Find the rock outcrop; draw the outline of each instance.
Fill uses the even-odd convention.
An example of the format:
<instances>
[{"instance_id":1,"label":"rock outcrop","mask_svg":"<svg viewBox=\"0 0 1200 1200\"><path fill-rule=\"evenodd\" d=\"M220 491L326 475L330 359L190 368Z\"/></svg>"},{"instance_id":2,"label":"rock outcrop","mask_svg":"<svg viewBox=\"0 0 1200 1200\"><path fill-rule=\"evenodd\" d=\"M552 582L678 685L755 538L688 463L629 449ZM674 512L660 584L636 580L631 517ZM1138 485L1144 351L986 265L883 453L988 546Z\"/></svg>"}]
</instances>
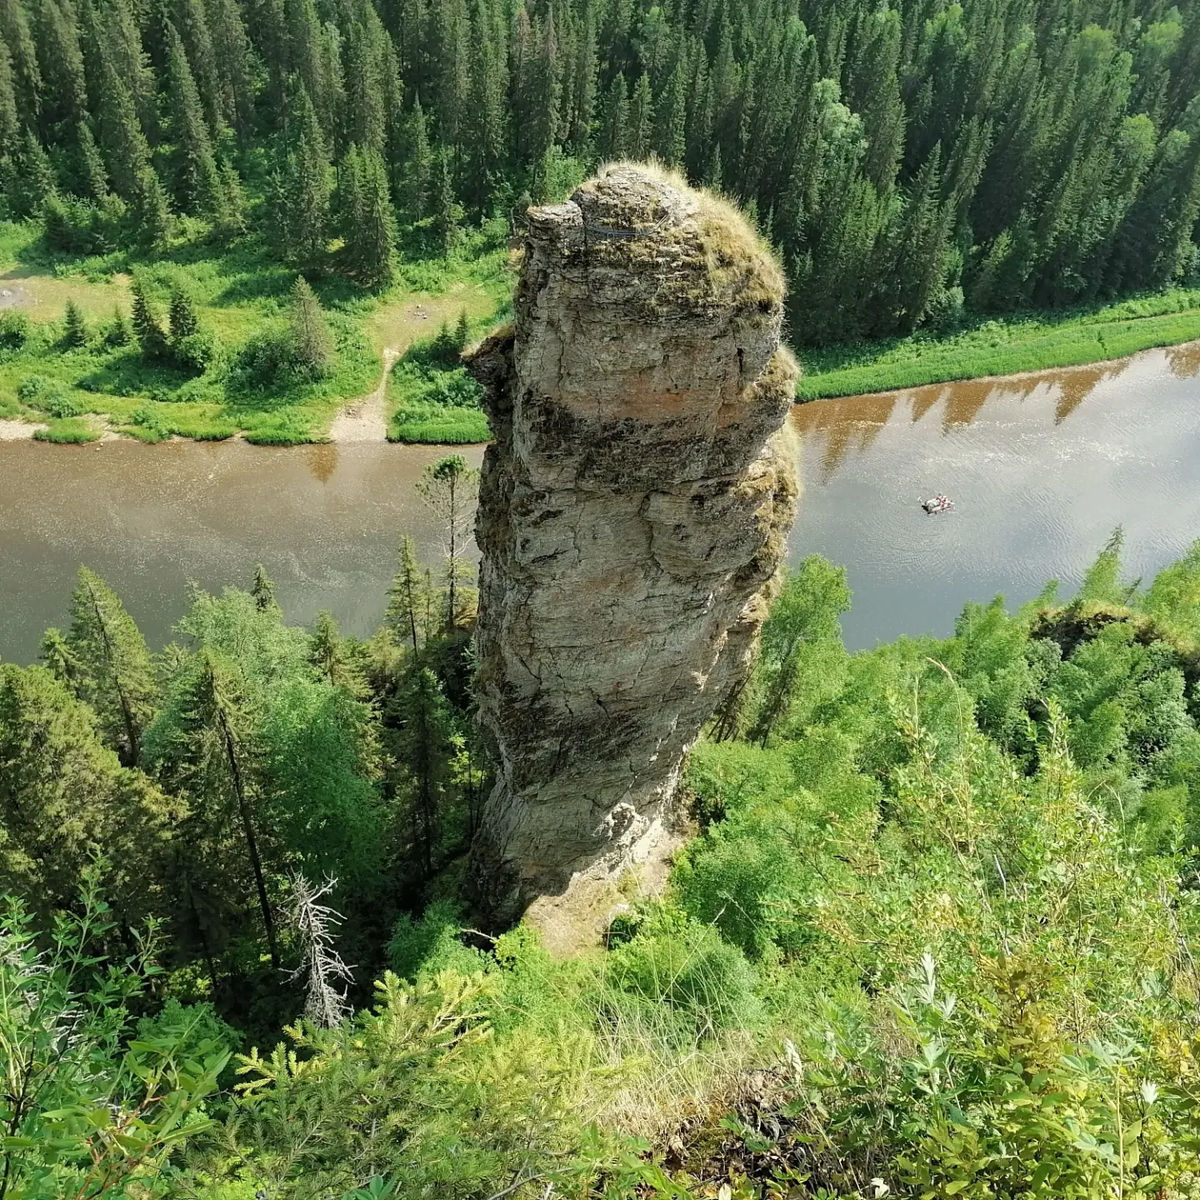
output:
<instances>
[{"instance_id":1,"label":"rock outcrop","mask_svg":"<svg viewBox=\"0 0 1200 1200\"><path fill-rule=\"evenodd\" d=\"M795 364L780 346L783 282L776 263L735 209L656 169L619 164L580 187L566 204L532 210L512 327L493 335L471 357L469 367L484 386L495 441L484 460L476 534L482 554L478 641L480 718L493 747L497 777L475 848L473 867L476 888L492 911L511 916L532 899L612 877L662 844L684 754L714 710L744 676L795 513L795 450L784 422L794 397Z\"/></svg>"}]
</instances>

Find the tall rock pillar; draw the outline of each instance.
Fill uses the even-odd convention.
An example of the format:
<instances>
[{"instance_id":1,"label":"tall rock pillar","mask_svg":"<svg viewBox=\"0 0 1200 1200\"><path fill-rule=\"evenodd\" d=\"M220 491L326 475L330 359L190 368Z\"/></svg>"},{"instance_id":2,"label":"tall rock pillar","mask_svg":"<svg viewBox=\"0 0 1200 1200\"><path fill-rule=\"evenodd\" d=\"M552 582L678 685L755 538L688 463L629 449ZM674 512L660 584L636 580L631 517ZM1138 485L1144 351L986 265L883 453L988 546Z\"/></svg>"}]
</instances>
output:
<instances>
[{"instance_id":1,"label":"tall rock pillar","mask_svg":"<svg viewBox=\"0 0 1200 1200\"><path fill-rule=\"evenodd\" d=\"M484 461L476 530L482 557L477 651L481 722L492 744L497 776L473 853L474 885L492 911L512 916L533 898L558 895L613 876L663 843L665 818L686 751L714 710L744 676L796 508L794 448L784 422L794 398L795 363L780 346L783 288L780 270L746 222L730 207L653 168L619 164L580 187L566 204L531 210L513 325L487 339L469 363L484 388L494 436Z\"/></svg>"}]
</instances>

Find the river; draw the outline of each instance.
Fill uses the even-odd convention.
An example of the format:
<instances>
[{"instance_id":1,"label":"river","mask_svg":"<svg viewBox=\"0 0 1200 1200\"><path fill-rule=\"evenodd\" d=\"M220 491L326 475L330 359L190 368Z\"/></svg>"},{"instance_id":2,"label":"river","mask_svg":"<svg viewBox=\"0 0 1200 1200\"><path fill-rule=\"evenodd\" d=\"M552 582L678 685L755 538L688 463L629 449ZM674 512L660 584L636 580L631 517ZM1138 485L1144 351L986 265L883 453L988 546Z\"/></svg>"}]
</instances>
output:
<instances>
[{"instance_id":1,"label":"river","mask_svg":"<svg viewBox=\"0 0 1200 1200\"><path fill-rule=\"evenodd\" d=\"M949 633L964 602L1003 593L1014 604L1033 596L1053 577L1069 592L1116 525L1124 526L1130 575L1150 576L1200 537L1200 342L1112 364L816 403L798 407L793 418L802 435L803 498L790 543L791 562L816 551L846 566L855 601L844 622L848 645L856 649L906 633ZM117 588L153 645L163 645L186 605L189 586L248 585L259 561L277 582L277 594L288 620L305 623L328 608L348 633L367 634L382 615L400 533L409 531L425 554L436 554L437 531L414 488L422 469L446 450L367 443L274 449L239 443L176 443L154 446L118 441L80 447L0 442L0 659L31 660L45 626L64 623L73 576L80 563L93 567ZM916 500L937 492L951 494L957 506L949 515L925 516ZM477 464L483 449L464 451Z\"/></svg>"}]
</instances>

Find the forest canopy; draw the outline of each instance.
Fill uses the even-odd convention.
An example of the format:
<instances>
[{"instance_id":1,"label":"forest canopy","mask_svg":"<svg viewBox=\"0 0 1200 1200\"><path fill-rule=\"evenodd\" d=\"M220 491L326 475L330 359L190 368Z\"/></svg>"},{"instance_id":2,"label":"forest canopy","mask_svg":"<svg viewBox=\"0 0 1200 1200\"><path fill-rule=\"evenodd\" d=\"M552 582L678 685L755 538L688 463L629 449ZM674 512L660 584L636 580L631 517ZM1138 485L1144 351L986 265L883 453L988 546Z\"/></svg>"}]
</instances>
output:
<instances>
[{"instance_id":1,"label":"forest canopy","mask_svg":"<svg viewBox=\"0 0 1200 1200\"><path fill-rule=\"evenodd\" d=\"M453 247L465 225L558 195L603 159L654 156L746 205L778 248L791 281L790 338L804 346L952 326L966 313L1074 305L1197 279L1200 187L1200 5L1152 0L985 0L967 5L934 0L667 1L561 0L2 0L0 11L0 192L9 217L41 219L50 245L76 254L164 244L183 227L224 241L261 237L280 261L307 271L336 269L369 288L389 279L398 223L420 226L432 246Z\"/></svg>"},{"instance_id":2,"label":"forest canopy","mask_svg":"<svg viewBox=\"0 0 1200 1200\"><path fill-rule=\"evenodd\" d=\"M327 615L307 630L286 626L261 570L247 588L196 596L172 646L152 656L116 595L94 573L80 573L67 631L47 633L39 666L0 665L0 1038L7 1049L0 1105L0 1193L5 1199L203 1197L207 1200L389 1200L441 1196L730 1198L1033 1197L1037 1200L1189 1197L1200 1169L1195 883L1200 841L1200 545L1145 586L1124 579L1116 535L1068 602L1053 587L1015 613L999 600L965 607L950 638L916 637L849 655L838 622L851 600L843 570L814 555L792 572L768 619L753 676L692 753L685 783L693 828L663 895L618 912L602 946L554 960L527 927L485 934L464 909L462 863L488 780L474 741L465 638L475 599L459 562L422 566L404 541L383 627L366 642L341 636Z\"/></svg>"}]
</instances>

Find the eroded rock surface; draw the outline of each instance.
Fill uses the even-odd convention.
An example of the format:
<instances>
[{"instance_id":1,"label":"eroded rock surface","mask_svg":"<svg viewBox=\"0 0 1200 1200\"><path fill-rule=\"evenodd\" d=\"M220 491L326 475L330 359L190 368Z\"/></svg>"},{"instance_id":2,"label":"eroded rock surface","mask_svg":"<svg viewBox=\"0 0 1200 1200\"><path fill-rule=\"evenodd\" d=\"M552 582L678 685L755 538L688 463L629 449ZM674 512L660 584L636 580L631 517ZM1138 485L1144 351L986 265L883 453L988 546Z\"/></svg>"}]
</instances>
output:
<instances>
[{"instance_id":1,"label":"eroded rock surface","mask_svg":"<svg viewBox=\"0 0 1200 1200\"><path fill-rule=\"evenodd\" d=\"M493 744L497 777L473 856L476 887L493 911L510 916L534 898L609 879L662 844L684 753L713 711L743 678L795 512L795 451L783 422L794 398L795 363L780 347L783 282L773 261L738 213L652 169L620 164L582 186L566 204L532 210L513 326L484 342L469 364L484 387L495 439L484 461L477 530L482 555L478 639L481 720Z\"/></svg>"}]
</instances>

